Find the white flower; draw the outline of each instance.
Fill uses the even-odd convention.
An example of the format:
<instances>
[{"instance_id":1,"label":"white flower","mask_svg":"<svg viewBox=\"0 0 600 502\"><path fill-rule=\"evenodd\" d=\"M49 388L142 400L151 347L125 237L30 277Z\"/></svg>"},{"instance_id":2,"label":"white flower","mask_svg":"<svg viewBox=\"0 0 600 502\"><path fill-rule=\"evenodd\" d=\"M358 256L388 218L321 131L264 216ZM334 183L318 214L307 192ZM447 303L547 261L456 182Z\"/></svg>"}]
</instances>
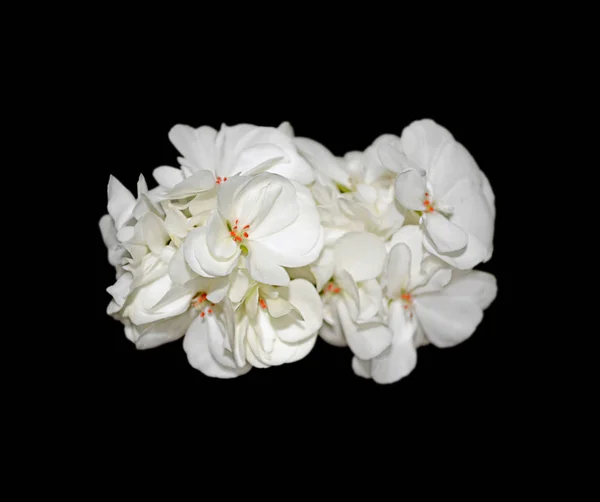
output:
<instances>
[{"instance_id":1,"label":"white flower","mask_svg":"<svg viewBox=\"0 0 600 502\"><path fill-rule=\"evenodd\" d=\"M421 120L413 123L404 129L400 141L380 146L379 155L383 163L399 173L395 186L397 201L408 210L415 211L424 230L424 245L429 252L436 255L449 264L460 269L469 269L491 257L495 214L494 195L487 179L467 150L445 129L430 120Z\"/></svg>"},{"instance_id":2,"label":"white flower","mask_svg":"<svg viewBox=\"0 0 600 502\"><path fill-rule=\"evenodd\" d=\"M229 298L212 307L210 314L198 316L191 324L185 336L183 345L190 364L208 376L220 378L232 378L246 373L253 367L263 368L294 362L306 356L313 347L323 318L320 298L313 285L303 279L292 280L287 287L274 287L254 282L245 271L240 270L230 295L239 301L236 311Z\"/></svg>"},{"instance_id":3,"label":"white flower","mask_svg":"<svg viewBox=\"0 0 600 502\"><path fill-rule=\"evenodd\" d=\"M263 127L247 124L241 124L230 127L223 124L218 132L210 126L202 126L196 129L184 124L175 125L169 133L169 138L181 155L178 159L181 165L181 169L168 166L162 166L155 169L153 174L158 183L164 188L163 197L173 200L195 197L185 203L193 215L213 205L219 185L223 184L236 175L252 175L264 172L278 174L288 179L307 185L314 181L314 174L310 165L299 154L293 142L291 126L285 122L279 128Z\"/></svg>"},{"instance_id":4,"label":"white flower","mask_svg":"<svg viewBox=\"0 0 600 502\"><path fill-rule=\"evenodd\" d=\"M218 208L211 216L207 224L190 232L183 245L183 252L188 266L199 275L206 277L228 276L239 263L242 256L252 278L257 282L273 285L289 285L289 277L284 267L300 267L310 264L318 257L323 246L323 233L313 198L309 190L276 174L265 173L254 176L235 176L221 187L218 196Z\"/></svg>"},{"instance_id":5,"label":"white flower","mask_svg":"<svg viewBox=\"0 0 600 502\"><path fill-rule=\"evenodd\" d=\"M392 383L406 376L414 369L417 359L416 347L425 339L438 347L450 347L462 342L471 336L483 318L483 312L495 298L497 291L496 281L493 275L479 271L463 271L450 268L437 258L423 251L423 232L418 226L410 225L404 227L393 236L382 279L384 293L389 306L388 323L393 335L391 346L370 361L365 358L353 358L353 369L360 376L373 378L377 383Z\"/></svg>"},{"instance_id":6,"label":"white flower","mask_svg":"<svg viewBox=\"0 0 600 502\"><path fill-rule=\"evenodd\" d=\"M329 343L339 346L348 345L354 354L362 359L370 359L381 353L391 343L391 333L380 317L382 294L380 286L376 279L381 273L385 258L385 248L382 240L377 235L361 232L350 232L339 239L333 249L333 280L327 284L322 293L324 308L324 322L320 332L321 337Z\"/></svg>"},{"instance_id":7,"label":"white flower","mask_svg":"<svg viewBox=\"0 0 600 502\"><path fill-rule=\"evenodd\" d=\"M343 158L335 157L327 148L315 141L307 138L295 138L295 142L301 154L309 160L315 169L317 182L313 185L312 190L321 212L326 235L326 244L334 241L346 232L357 231L367 231L388 238L404 223L404 217L396 205L394 194L394 182L396 174L382 164L377 155L377 150L380 144L386 144L395 136L383 135L378 138L363 152L349 152Z\"/></svg>"}]
</instances>

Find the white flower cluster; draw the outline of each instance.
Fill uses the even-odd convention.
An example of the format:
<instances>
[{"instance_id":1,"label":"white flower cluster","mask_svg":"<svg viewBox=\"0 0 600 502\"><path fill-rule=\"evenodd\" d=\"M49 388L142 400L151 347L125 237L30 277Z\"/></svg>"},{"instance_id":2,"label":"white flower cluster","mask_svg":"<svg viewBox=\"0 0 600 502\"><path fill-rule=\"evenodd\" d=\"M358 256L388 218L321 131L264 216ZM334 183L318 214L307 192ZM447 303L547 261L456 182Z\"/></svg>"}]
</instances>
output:
<instances>
[{"instance_id":1,"label":"white flower cluster","mask_svg":"<svg viewBox=\"0 0 600 502\"><path fill-rule=\"evenodd\" d=\"M444 348L465 341L475 330L497 291L494 275L471 269L491 258L495 214L494 195L487 178L464 147L444 128L430 120L420 120L406 126L401 136L383 135L364 151L337 157L316 141L295 136L288 122L276 128L242 124L218 129L175 125L168 136L180 154L178 167L161 166L152 172L159 186L149 190L142 175L137 184L137 198L113 176L108 183L108 213L99 221L109 260L116 269L116 282L106 290L113 296L106 312L124 324L126 337L140 349L148 349L184 337L183 346L191 365L210 377L230 378L245 374L253 367L262 368L297 361L310 353L318 335L335 346L349 346L354 355L352 366L357 375L383 383L396 382L414 369L418 347L428 343Z\"/></svg>"}]
</instances>

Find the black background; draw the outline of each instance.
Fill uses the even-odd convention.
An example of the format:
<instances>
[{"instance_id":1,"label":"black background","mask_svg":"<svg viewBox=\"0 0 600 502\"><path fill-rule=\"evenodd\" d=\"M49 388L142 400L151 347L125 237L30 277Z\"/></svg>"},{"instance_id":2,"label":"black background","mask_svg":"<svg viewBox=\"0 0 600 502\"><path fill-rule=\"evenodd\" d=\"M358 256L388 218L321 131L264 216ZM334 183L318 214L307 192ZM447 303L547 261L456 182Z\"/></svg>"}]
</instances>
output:
<instances>
[{"instance_id":1,"label":"black background","mask_svg":"<svg viewBox=\"0 0 600 502\"><path fill-rule=\"evenodd\" d=\"M511 340L518 335L518 325L509 321L513 303L510 241L516 237L507 228L511 190L507 158L504 147L510 124L514 121L508 99L491 92L493 74L464 82L457 91L437 82L425 89L418 85L403 88L399 81L381 85L378 80L367 82L357 75L331 80L320 72L286 86L286 73L262 83L228 76L187 79L184 71L174 71L166 86L153 81L153 73L136 79L136 70L124 67L104 82L101 113L107 122L93 142L100 167L90 174L88 186L95 203L90 223L96 229L92 248L96 273L94 311L98 318L93 327L104 358L99 366L97 379L108 410L125 428L145 422L140 417L166 417L173 426L180 420L202 420L235 412L235 416L272 414L284 423L299 415L330 429L372 415L381 419L383 428L398 410L412 417L417 431L421 414L443 417L449 420L468 409L469 420L511 413L516 409L519 357ZM114 272L108 262L96 221L106 212L106 183L112 173L133 192L140 172L153 187L152 170L159 165L177 166L177 152L166 136L173 124L182 123L193 126L250 123L272 127L289 120L298 136L307 136L324 144L337 156L351 150L364 150L381 133L401 134L403 127L420 118L430 118L444 126L467 147L489 179L496 196L495 252L490 262L477 267L497 275L498 295L474 335L461 345L449 349L419 348L417 368L410 375L396 384L382 386L355 376L350 366L352 355L349 349L333 347L319 339L313 351L303 361L264 370L254 369L244 376L230 380L210 379L188 365L181 341L140 352L126 339L121 325L104 313L110 298L105 289L114 282Z\"/></svg>"}]
</instances>

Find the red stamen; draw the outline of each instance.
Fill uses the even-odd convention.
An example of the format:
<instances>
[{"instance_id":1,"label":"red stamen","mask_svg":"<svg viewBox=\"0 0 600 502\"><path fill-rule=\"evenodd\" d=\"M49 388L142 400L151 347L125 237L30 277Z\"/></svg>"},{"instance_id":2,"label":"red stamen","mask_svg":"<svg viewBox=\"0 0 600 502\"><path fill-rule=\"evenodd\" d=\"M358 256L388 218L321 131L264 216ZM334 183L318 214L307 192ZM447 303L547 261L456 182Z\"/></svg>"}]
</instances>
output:
<instances>
[{"instance_id":1,"label":"red stamen","mask_svg":"<svg viewBox=\"0 0 600 502\"><path fill-rule=\"evenodd\" d=\"M234 237L236 236L236 233L233 231L231 231L230 234L233 238Z\"/></svg>"},{"instance_id":2,"label":"red stamen","mask_svg":"<svg viewBox=\"0 0 600 502\"><path fill-rule=\"evenodd\" d=\"M200 316L203 317L205 317L205 312L201 312Z\"/></svg>"},{"instance_id":3,"label":"red stamen","mask_svg":"<svg viewBox=\"0 0 600 502\"><path fill-rule=\"evenodd\" d=\"M227 177L226 176L223 180L223 181L227 181Z\"/></svg>"},{"instance_id":4,"label":"red stamen","mask_svg":"<svg viewBox=\"0 0 600 502\"><path fill-rule=\"evenodd\" d=\"M213 312L211 308L209 308L208 311L209 314L213 314L211 313Z\"/></svg>"},{"instance_id":5,"label":"red stamen","mask_svg":"<svg viewBox=\"0 0 600 502\"><path fill-rule=\"evenodd\" d=\"M238 236L236 236L235 239L236 242L241 242L242 240L242 238Z\"/></svg>"},{"instance_id":6,"label":"red stamen","mask_svg":"<svg viewBox=\"0 0 600 502\"><path fill-rule=\"evenodd\" d=\"M425 192L425 196L428 197L429 195L429 193L427 192Z\"/></svg>"},{"instance_id":7,"label":"red stamen","mask_svg":"<svg viewBox=\"0 0 600 502\"><path fill-rule=\"evenodd\" d=\"M247 226L243 227L244 230L249 229L250 226L249 225L245 225Z\"/></svg>"},{"instance_id":8,"label":"red stamen","mask_svg":"<svg viewBox=\"0 0 600 502\"><path fill-rule=\"evenodd\" d=\"M340 292L340 288L338 287L337 286L334 290L334 293L338 293Z\"/></svg>"},{"instance_id":9,"label":"red stamen","mask_svg":"<svg viewBox=\"0 0 600 502\"><path fill-rule=\"evenodd\" d=\"M245 232L243 234L244 237L248 238L248 234L249 233Z\"/></svg>"},{"instance_id":10,"label":"red stamen","mask_svg":"<svg viewBox=\"0 0 600 502\"><path fill-rule=\"evenodd\" d=\"M425 205L429 205L431 203L427 200L425 200L424 203Z\"/></svg>"},{"instance_id":11,"label":"red stamen","mask_svg":"<svg viewBox=\"0 0 600 502\"><path fill-rule=\"evenodd\" d=\"M404 305L404 307L402 308L407 309L408 307L408 305Z\"/></svg>"},{"instance_id":12,"label":"red stamen","mask_svg":"<svg viewBox=\"0 0 600 502\"><path fill-rule=\"evenodd\" d=\"M235 224L236 222L236 226L239 222L239 219L236 219Z\"/></svg>"}]
</instances>

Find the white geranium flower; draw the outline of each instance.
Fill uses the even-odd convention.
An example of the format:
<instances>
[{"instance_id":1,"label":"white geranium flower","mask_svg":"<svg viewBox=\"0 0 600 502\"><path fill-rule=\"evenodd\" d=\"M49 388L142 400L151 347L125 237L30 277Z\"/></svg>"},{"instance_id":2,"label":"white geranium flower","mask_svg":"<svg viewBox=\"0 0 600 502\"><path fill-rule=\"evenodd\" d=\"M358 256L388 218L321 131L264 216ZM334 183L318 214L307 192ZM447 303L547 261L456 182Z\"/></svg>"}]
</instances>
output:
<instances>
[{"instance_id":1,"label":"white geranium flower","mask_svg":"<svg viewBox=\"0 0 600 502\"><path fill-rule=\"evenodd\" d=\"M444 128L429 119L414 122L405 128L399 141L380 146L379 155L383 163L399 173L395 187L397 200L406 210L415 211L420 217L420 223L425 231L424 245L429 252L436 255L449 264L460 269L469 269L492 256L495 210L493 192L486 177L467 150Z\"/></svg>"},{"instance_id":2,"label":"white geranium flower","mask_svg":"<svg viewBox=\"0 0 600 502\"><path fill-rule=\"evenodd\" d=\"M333 278L323 290L322 297L324 308L324 322L320 332L321 337L329 343L339 346L348 345L354 354L362 359L370 359L381 353L391 343L391 333L380 317L382 298L381 288L376 278L381 274L386 254L383 242L377 235L363 232L348 233L338 240L333 249L333 259L334 267Z\"/></svg>"},{"instance_id":3,"label":"white geranium flower","mask_svg":"<svg viewBox=\"0 0 600 502\"><path fill-rule=\"evenodd\" d=\"M163 197L172 200L189 198L181 208L187 207L193 215L209 208L213 209L219 186L238 174L247 176L265 172L277 174L307 186L315 180L312 168L298 152L293 142L293 131L288 123L284 123L279 128L254 126L249 124L241 124L230 127L223 124L218 132L213 127L203 126L195 129L187 125L180 124L173 127L169 133L169 138L181 155L178 159L181 165L181 169L168 166L162 166L155 169L153 173L156 180L163 189Z\"/></svg>"},{"instance_id":4,"label":"white geranium flower","mask_svg":"<svg viewBox=\"0 0 600 502\"><path fill-rule=\"evenodd\" d=\"M220 378L232 378L246 373L253 367L263 368L297 361L306 356L314 345L323 317L321 300L313 285L303 279L292 280L287 287L274 287L254 282L245 271L241 270L235 284L230 293L239 303L235 311L229 297L212 307L210 314L198 316L191 324L184 339L184 349L192 366L208 376Z\"/></svg>"},{"instance_id":5,"label":"white geranium flower","mask_svg":"<svg viewBox=\"0 0 600 502\"><path fill-rule=\"evenodd\" d=\"M313 192L323 219L323 224L326 234L326 243L337 239L344 233L354 231L366 231L387 238L403 225L404 216L396 205L394 194L394 181L397 174L381 164L376 152L380 144L387 143L393 136L385 135L376 139L374 143L363 152L349 152L342 158L336 157L320 143L308 138L295 138L295 142L302 155L306 157L315 169L317 181L313 186Z\"/></svg>"},{"instance_id":6,"label":"white geranium flower","mask_svg":"<svg viewBox=\"0 0 600 502\"><path fill-rule=\"evenodd\" d=\"M190 232L183 245L184 258L191 270L204 277L220 277L229 275L240 262L240 257L244 257L245 266L254 280L261 283L281 286L289 284L289 276L284 267L300 267L310 264L318 257L323 246L323 233L313 198L308 189L279 175L268 173L263 173L255 176L235 176L221 187L218 196L218 208L211 216L206 225Z\"/></svg>"},{"instance_id":7,"label":"white geranium flower","mask_svg":"<svg viewBox=\"0 0 600 502\"><path fill-rule=\"evenodd\" d=\"M496 281L493 275L479 271L463 271L450 268L437 258L429 255L423 249L423 232L418 226L410 225L404 227L393 236L391 250L387 257L382 280L386 300L389 305L388 323L393 336L391 345L379 355L369 361L356 356L353 361L354 371L359 375L383 384L395 382L406 376L414 369L417 359L416 347L426 340L438 347L449 347L459 344L471 336L483 318L483 312L495 298L497 291Z\"/></svg>"}]
</instances>

